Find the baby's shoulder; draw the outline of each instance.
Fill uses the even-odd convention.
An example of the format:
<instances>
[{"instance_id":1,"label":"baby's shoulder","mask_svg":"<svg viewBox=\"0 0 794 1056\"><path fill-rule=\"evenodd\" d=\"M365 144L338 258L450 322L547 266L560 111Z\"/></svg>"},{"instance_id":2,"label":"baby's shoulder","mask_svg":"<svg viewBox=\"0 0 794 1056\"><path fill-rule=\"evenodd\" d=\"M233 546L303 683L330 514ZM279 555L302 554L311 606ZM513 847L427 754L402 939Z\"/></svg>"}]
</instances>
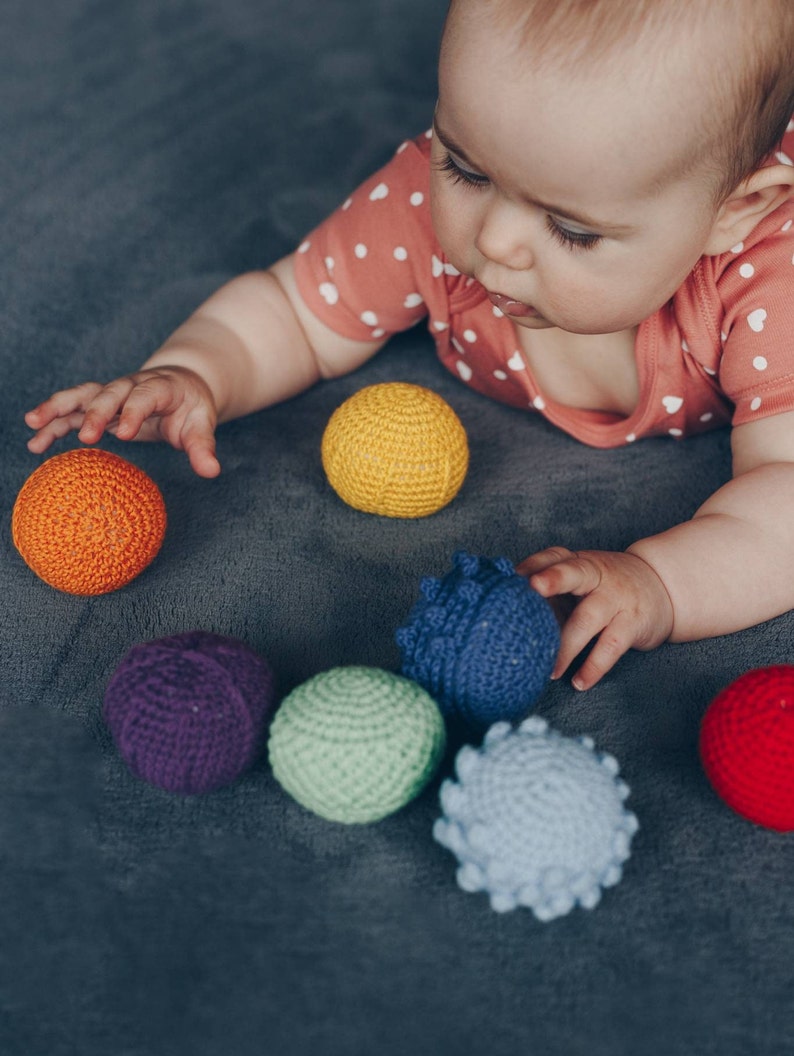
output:
<instances>
[{"instance_id":1,"label":"baby's shoulder","mask_svg":"<svg viewBox=\"0 0 794 1056\"><path fill-rule=\"evenodd\" d=\"M432 129L429 129L419 135L401 142L396 149L390 162L386 167L394 172L397 177L414 181L418 178L429 181Z\"/></svg>"}]
</instances>

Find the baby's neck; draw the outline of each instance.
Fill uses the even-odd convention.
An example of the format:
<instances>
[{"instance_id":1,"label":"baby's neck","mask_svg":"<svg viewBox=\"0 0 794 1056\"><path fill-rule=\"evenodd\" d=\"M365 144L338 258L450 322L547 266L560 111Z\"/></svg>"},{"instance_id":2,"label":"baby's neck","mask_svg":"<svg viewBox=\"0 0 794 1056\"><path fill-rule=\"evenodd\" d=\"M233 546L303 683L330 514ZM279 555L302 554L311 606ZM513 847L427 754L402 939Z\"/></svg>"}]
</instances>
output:
<instances>
[{"instance_id":1,"label":"baby's neck","mask_svg":"<svg viewBox=\"0 0 794 1056\"><path fill-rule=\"evenodd\" d=\"M639 383L634 351L637 329L602 335L578 335L557 329L533 330L523 327L516 327L522 354L544 397L570 407L608 412L629 416L636 408L639 397Z\"/></svg>"}]
</instances>

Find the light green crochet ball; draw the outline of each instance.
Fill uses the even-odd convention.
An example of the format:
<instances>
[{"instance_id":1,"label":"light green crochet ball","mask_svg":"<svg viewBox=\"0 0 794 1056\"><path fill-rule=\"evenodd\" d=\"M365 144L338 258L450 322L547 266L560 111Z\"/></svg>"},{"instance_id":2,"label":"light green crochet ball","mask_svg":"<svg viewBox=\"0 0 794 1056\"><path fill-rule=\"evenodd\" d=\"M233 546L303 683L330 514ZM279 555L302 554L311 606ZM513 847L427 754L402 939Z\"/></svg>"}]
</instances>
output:
<instances>
[{"instance_id":1,"label":"light green crochet ball","mask_svg":"<svg viewBox=\"0 0 794 1056\"><path fill-rule=\"evenodd\" d=\"M372 823L400 809L422 791L439 764L445 748L445 730L442 716L433 699L416 683L381 669L361 666L337 667L317 675L293 690L282 702L270 727L269 756L274 775L285 791L306 808L328 820L349 823Z\"/></svg>"}]
</instances>

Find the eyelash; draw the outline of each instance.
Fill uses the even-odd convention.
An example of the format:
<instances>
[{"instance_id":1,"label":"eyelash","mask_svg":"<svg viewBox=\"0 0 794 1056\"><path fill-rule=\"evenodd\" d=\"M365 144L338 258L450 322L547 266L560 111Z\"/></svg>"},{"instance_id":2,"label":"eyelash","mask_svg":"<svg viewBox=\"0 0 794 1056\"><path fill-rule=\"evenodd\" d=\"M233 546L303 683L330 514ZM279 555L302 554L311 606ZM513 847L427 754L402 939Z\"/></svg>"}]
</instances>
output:
<instances>
[{"instance_id":1,"label":"eyelash","mask_svg":"<svg viewBox=\"0 0 794 1056\"><path fill-rule=\"evenodd\" d=\"M594 233L574 232L559 225L552 216L547 215L546 220L547 229L554 239L571 250L588 250L594 248L602 241L603 236Z\"/></svg>"},{"instance_id":2,"label":"eyelash","mask_svg":"<svg viewBox=\"0 0 794 1056\"><path fill-rule=\"evenodd\" d=\"M560 225L552 216L547 214L546 219L547 230L556 241L571 251L592 249L602 241L602 236L594 233L574 232ZM461 168L449 153L446 153L443 161L438 164L438 169L447 176L453 184L460 184L475 189L481 189L489 183L488 178Z\"/></svg>"},{"instance_id":3,"label":"eyelash","mask_svg":"<svg viewBox=\"0 0 794 1056\"><path fill-rule=\"evenodd\" d=\"M480 188L489 182L487 177L462 169L455 161L449 153L445 153L444 159L438 166L439 170L446 174L453 184L460 183L470 187Z\"/></svg>"}]
</instances>

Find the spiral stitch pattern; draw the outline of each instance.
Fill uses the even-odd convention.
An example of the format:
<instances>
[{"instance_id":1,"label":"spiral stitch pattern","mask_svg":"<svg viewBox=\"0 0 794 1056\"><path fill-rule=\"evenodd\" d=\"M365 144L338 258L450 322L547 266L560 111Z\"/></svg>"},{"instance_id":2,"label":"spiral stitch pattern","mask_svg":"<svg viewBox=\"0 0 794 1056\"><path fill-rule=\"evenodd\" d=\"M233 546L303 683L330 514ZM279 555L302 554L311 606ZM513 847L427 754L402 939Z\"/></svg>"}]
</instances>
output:
<instances>
[{"instance_id":1,"label":"spiral stitch pattern","mask_svg":"<svg viewBox=\"0 0 794 1056\"><path fill-rule=\"evenodd\" d=\"M595 753L592 739L564 737L535 715L513 730L508 723L497 723L487 732L481 749L465 746L456 757L457 780L444 780L440 794L443 816L436 821L433 832L436 840L453 852L460 862L456 880L465 892L487 891L493 909L502 912L521 906L529 907L540 921L547 921L567 913L577 904L590 910L600 901L602 889L617 884L621 878L623 863L629 858L631 839L639 827L635 815L622 806L630 791L618 777L618 764L611 755Z\"/></svg>"},{"instance_id":2,"label":"spiral stitch pattern","mask_svg":"<svg viewBox=\"0 0 794 1056\"><path fill-rule=\"evenodd\" d=\"M56 589L76 595L100 595L124 586L149 565L160 549L166 529L166 513L163 498L156 484L140 469L115 454L97 449L79 449L59 454L42 463L27 480L17 496L12 515L12 535L15 546L29 567L45 582Z\"/></svg>"},{"instance_id":3,"label":"spiral stitch pattern","mask_svg":"<svg viewBox=\"0 0 794 1056\"><path fill-rule=\"evenodd\" d=\"M209 632L194 631L141 643L131 648L118 666L107 687L104 700L104 717L122 756L135 775L167 791L184 794L205 793L235 780L254 762L264 747L267 720L273 705L274 679L268 663L242 642Z\"/></svg>"},{"instance_id":4,"label":"spiral stitch pattern","mask_svg":"<svg viewBox=\"0 0 794 1056\"><path fill-rule=\"evenodd\" d=\"M272 723L269 742L269 756L274 775L286 792L306 808L328 820L349 823L375 822L401 808L422 791L439 764L446 744L443 719L433 700L416 684L379 668L351 666L335 668L317 675L293 690L282 702Z\"/></svg>"},{"instance_id":5,"label":"spiral stitch pattern","mask_svg":"<svg viewBox=\"0 0 794 1056\"><path fill-rule=\"evenodd\" d=\"M707 709L701 724L699 746L702 763L707 776L718 795L738 814L759 825L783 832L794 831L794 665L775 665L746 672L719 693Z\"/></svg>"},{"instance_id":6,"label":"spiral stitch pattern","mask_svg":"<svg viewBox=\"0 0 794 1056\"><path fill-rule=\"evenodd\" d=\"M322 439L321 454L323 466L330 484L344 502L361 511L397 518L418 518L434 513L449 503L459 491L468 470L469 454L466 432L456 414L440 396L428 389L412 384L395 382L373 385L361 390L344 402L331 416Z\"/></svg>"}]
</instances>

